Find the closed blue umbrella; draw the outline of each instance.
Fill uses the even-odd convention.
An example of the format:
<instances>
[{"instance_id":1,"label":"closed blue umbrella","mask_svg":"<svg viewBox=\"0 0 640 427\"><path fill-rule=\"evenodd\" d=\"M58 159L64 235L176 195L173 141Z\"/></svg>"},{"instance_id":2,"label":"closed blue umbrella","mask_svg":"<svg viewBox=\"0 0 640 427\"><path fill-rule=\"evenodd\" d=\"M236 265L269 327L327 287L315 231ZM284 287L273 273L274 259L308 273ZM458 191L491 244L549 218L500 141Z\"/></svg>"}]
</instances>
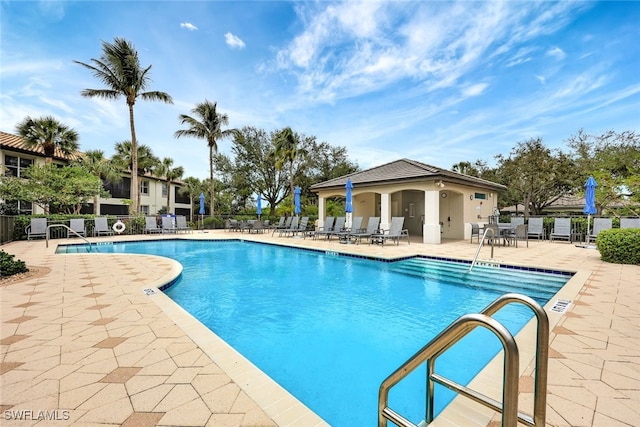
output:
<instances>
[{"instance_id":1,"label":"closed blue umbrella","mask_svg":"<svg viewBox=\"0 0 640 427\"><path fill-rule=\"evenodd\" d=\"M262 213L261 202L261 196L262 195L258 194L257 199L257 207L256 212L258 216L259 219L261 214Z\"/></svg>"},{"instance_id":2,"label":"closed blue umbrella","mask_svg":"<svg viewBox=\"0 0 640 427\"><path fill-rule=\"evenodd\" d=\"M199 197L199 213L201 217L201 228L204 229L203 218L204 212L205 214L205 196L203 192L202 191ZM203 230L200 232L204 232Z\"/></svg>"},{"instance_id":3,"label":"closed blue umbrella","mask_svg":"<svg viewBox=\"0 0 640 427\"><path fill-rule=\"evenodd\" d=\"M352 201L352 193L353 185L350 179L348 179L346 183L346 199L345 212L347 213L351 213L353 212Z\"/></svg>"},{"instance_id":4,"label":"closed blue umbrella","mask_svg":"<svg viewBox=\"0 0 640 427\"><path fill-rule=\"evenodd\" d=\"M586 240L587 245L589 243L590 227L590 219L591 215L596 214L597 210L595 204L595 191L598 184L591 175L585 183L585 206L582 212L588 215L587 235Z\"/></svg>"},{"instance_id":5,"label":"closed blue umbrella","mask_svg":"<svg viewBox=\"0 0 640 427\"><path fill-rule=\"evenodd\" d=\"M199 197L199 205L200 203L199 209L199 213L200 215L204 215L205 211L205 197L204 193L201 192L200 196Z\"/></svg>"},{"instance_id":6,"label":"closed blue umbrella","mask_svg":"<svg viewBox=\"0 0 640 427\"><path fill-rule=\"evenodd\" d=\"M351 228L352 222L352 214L353 210L352 201L352 193L353 185L350 179L348 179L345 186L346 188L346 194L345 196L346 200L345 207L346 219L345 228Z\"/></svg>"},{"instance_id":7,"label":"closed blue umbrella","mask_svg":"<svg viewBox=\"0 0 640 427\"><path fill-rule=\"evenodd\" d=\"M301 190L299 186L296 186L294 190L294 211L295 215L299 215L301 211L300 206L300 196Z\"/></svg>"}]
</instances>

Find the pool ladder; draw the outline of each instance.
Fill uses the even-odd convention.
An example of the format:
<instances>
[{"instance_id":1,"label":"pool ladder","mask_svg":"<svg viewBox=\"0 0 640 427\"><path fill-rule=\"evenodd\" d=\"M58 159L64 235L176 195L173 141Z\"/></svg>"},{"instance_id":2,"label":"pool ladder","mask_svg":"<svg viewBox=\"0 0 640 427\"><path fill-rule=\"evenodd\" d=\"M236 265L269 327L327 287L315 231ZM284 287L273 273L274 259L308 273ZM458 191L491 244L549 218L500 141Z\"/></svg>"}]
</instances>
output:
<instances>
[{"instance_id":1,"label":"pool ladder","mask_svg":"<svg viewBox=\"0 0 640 427\"><path fill-rule=\"evenodd\" d=\"M84 237L68 226L63 224L52 224L47 226L46 231L46 247L48 248L49 244L50 234L50 229L52 228L61 227L66 229L70 232L74 234L78 237L85 241L88 245L88 252L91 252L91 248L92 244Z\"/></svg>"},{"instance_id":2,"label":"pool ladder","mask_svg":"<svg viewBox=\"0 0 640 427\"><path fill-rule=\"evenodd\" d=\"M378 427L387 427L387 420L401 427L418 427L388 406L388 396L390 389L398 383L423 363L427 365L426 409L425 420L427 426L434 419L434 392L436 383L502 414L502 427L516 427L519 422L531 427L545 426L549 328L549 323L547 315L543 308L531 298L520 294L510 293L500 297L486 307L481 313L464 315L460 317L434 338L399 368L383 381L379 389L378 410ZM486 327L500 339L504 350L503 385L502 404L480 393L435 373L435 362L438 357L478 326ZM511 303L521 303L532 309L537 319L534 402L533 416L518 412L519 356L518 347L511 333L500 323L491 316L503 307ZM426 425L421 422L420 426Z\"/></svg>"},{"instance_id":3,"label":"pool ladder","mask_svg":"<svg viewBox=\"0 0 640 427\"><path fill-rule=\"evenodd\" d=\"M478 248L475 254L468 272L471 272L476 263L481 249L484 243L486 236L491 232L492 237L490 241L491 245L491 259L493 259L494 253L494 243L496 238L494 229L490 228L486 228L479 242Z\"/></svg>"}]
</instances>

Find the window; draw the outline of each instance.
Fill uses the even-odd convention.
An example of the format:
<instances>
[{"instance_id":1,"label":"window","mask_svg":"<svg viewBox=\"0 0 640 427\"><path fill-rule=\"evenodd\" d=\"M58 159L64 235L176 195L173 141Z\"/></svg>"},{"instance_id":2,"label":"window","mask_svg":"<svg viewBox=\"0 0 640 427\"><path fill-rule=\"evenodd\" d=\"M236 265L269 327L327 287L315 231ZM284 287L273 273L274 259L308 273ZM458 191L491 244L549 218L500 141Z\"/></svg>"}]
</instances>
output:
<instances>
[{"instance_id":1,"label":"window","mask_svg":"<svg viewBox=\"0 0 640 427\"><path fill-rule=\"evenodd\" d=\"M167 196L168 192L167 185L166 183L162 183L162 196L165 197Z\"/></svg>"},{"instance_id":2,"label":"window","mask_svg":"<svg viewBox=\"0 0 640 427\"><path fill-rule=\"evenodd\" d=\"M140 193L143 194L148 195L149 193L149 181L145 180L142 180L140 184Z\"/></svg>"},{"instance_id":3,"label":"window","mask_svg":"<svg viewBox=\"0 0 640 427\"><path fill-rule=\"evenodd\" d=\"M33 214L33 205L31 202L23 201L5 201L4 203L6 211L12 214L16 214L29 215Z\"/></svg>"},{"instance_id":4,"label":"window","mask_svg":"<svg viewBox=\"0 0 640 427\"><path fill-rule=\"evenodd\" d=\"M484 193L475 193L474 196L475 199L484 200L486 199L486 194Z\"/></svg>"},{"instance_id":5,"label":"window","mask_svg":"<svg viewBox=\"0 0 640 427\"><path fill-rule=\"evenodd\" d=\"M129 177L124 177L118 182L114 183L103 181L104 188L109 192L112 198L121 198L130 199L130 189L131 181ZM110 211L109 214L113 214Z\"/></svg>"},{"instance_id":6,"label":"window","mask_svg":"<svg viewBox=\"0 0 640 427\"><path fill-rule=\"evenodd\" d=\"M148 215L149 213L149 206L147 205L141 205L140 208L140 212L145 215Z\"/></svg>"},{"instance_id":7,"label":"window","mask_svg":"<svg viewBox=\"0 0 640 427\"><path fill-rule=\"evenodd\" d=\"M5 155L5 164L6 170L5 175L8 176L21 177L24 172L29 166L33 165L33 159L27 159L15 156Z\"/></svg>"}]
</instances>

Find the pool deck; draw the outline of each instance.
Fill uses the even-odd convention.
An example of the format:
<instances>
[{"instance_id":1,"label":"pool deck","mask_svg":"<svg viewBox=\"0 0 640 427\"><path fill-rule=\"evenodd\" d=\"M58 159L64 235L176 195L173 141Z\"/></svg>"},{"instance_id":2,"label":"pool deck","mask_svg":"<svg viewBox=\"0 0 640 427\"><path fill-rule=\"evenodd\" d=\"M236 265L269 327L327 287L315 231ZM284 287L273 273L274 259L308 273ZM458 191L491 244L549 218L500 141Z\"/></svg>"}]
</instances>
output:
<instances>
[{"instance_id":1,"label":"pool deck","mask_svg":"<svg viewBox=\"0 0 640 427\"><path fill-rule=\"evenodd\" d=\"M182 269L176 261L147 255L54 254L57 244L82 243L77 239L51 241L48 249L43 240L13 242L0 247L39 271L23 280L0 282L0 425L151 426L317 426L328 425L160 292L153 289L175 279ZM597 250L580 248L565 242L529 241L529 247L495 247L494 258L504 263L578 272L557 297L572 300L566 313L548 312L551 323L546 421L548 426L638 426L640 418L640 266L602 263ZM448 241L438 246L403 242L398 245L346 245L330 241L215 231L200 233L89 239L98 242L168 238L201 239L237 238L389 258L419 254L471 260L478 246L467 241ZM500 426L500 417L478 405L458 399L431 425ZM516 338L521 349L520 410L530 413L533 398L532 353L534 331L529 326ZM494 374L502 369L495 360L473 383L494 397L499 391ZM490 259L490 248L485 245L480 254L480 260Z\"/></svg>"}]
</instances>

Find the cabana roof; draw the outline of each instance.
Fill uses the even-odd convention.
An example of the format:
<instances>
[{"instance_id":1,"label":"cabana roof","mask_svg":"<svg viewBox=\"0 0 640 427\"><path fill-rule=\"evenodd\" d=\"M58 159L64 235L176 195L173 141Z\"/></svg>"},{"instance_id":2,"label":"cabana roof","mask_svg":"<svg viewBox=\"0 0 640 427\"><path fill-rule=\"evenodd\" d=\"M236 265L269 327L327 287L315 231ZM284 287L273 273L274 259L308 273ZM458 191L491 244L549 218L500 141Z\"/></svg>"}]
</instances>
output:
<instances>
[{"instance_id":1,"label":"cabana roof","mask_svg":"<svg viewBox=\"0 0 640 427\"><path fill-rule=\"evenodd\" d=\"M310 189L316 192L334 189L344 189L346 183L349 178L354 186L360 188L371 186L378 186L382 184L392 184L431 180L440 180L444 183L455 183L474 187L499 191L506 190L505 186L497 183L444 169L409 159L401 159L392 162L312 185Z\"/></svg>"}]
</instances>

